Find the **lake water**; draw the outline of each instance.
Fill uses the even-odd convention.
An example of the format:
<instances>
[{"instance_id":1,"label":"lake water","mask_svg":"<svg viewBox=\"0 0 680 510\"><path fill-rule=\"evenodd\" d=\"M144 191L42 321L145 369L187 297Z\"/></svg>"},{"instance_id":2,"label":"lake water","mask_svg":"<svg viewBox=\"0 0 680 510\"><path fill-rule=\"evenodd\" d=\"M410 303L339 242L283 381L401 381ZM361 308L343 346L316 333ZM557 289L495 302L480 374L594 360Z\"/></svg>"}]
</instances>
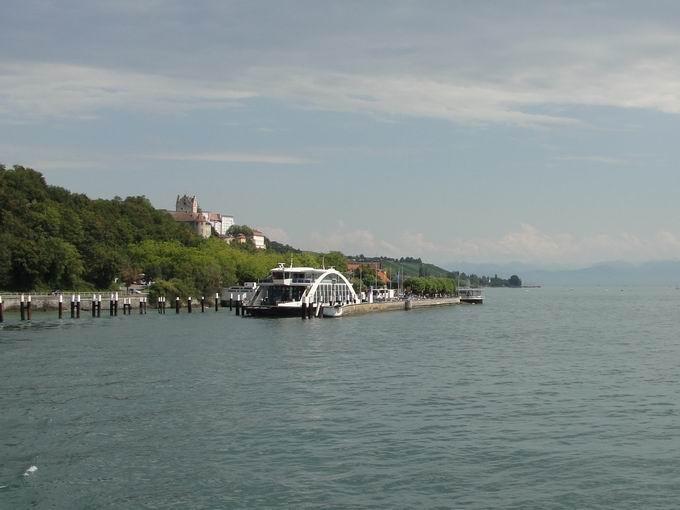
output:
<instances>
[{"instance_id":1,"label":"lake water","mask_svg":"<svg viewBox=\"0 0 680 510\"><path fill-rule=\"evenodd\" d=\"M19 324L13 314L0 329L0 508L420 508L677 508L680 494L680 291L673 288L547 289L489 289L484 304L321 320L237 318L228 312L156 315L58 321L51 314L35 314L33 324ZM24 477L30 465L38 469Z\"/></svg>"}]
</instances>

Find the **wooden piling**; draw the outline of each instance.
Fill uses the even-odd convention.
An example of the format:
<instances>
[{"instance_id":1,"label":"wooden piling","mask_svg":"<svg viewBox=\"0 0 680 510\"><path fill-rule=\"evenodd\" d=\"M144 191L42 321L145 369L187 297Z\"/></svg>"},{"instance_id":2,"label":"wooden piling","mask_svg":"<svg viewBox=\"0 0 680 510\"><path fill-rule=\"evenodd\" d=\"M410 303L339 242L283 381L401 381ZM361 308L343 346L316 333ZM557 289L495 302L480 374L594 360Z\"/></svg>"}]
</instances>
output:
<instances>
[{"instance_id":1,"label":"wooden piling","mask_svg":"<svg viewBox=\"0 0 680 510\"><path fill-rule=\"evenodd\" d=\"M76 298L76 318L80 319L81 301L81 297L79 293Z\"/></svg>"},{"instance_id":2,"label":"wooden piling","mask_svg":"<svg viewBox=\"0 0 680 510\"><path fill-rule=\"evenodd\" d=\"M201 299L201 312L204 313L205 311L205 296L202 296Z\"/></svg>"},{"instance_id":3,"label":"wooden piling","mask_svg":"<svg viewBox=\"0 0 680 510\"><path fill-rule=\"evenodd\" d=\"M4 308L2 296L0 296L0 323L4 322L4 311L3 306Z\"/></svg>"},{"instance_id":4,"label":"wooden piling","mask_svg":"<svg viewBox=\"0 0 680 510\"><path fill-rule=\"evenodd\" d=\"M301 317L303 320L307 319L307 304L308 298L304 298L301 304Z\"/></svg>"},{"instance_id":5,"label":"wooden piling","mask_svg":"<svg viewBox=\"0 0 680 510\"><path fill-rule=\"evenodd\" d=\"M20 320L23 321L25 320L25 305L24 301L25 297L24 294L21 294L20 299Z\"/></svg>"},{"instance_id":6,"label":"wooden piling","mask_svg":"<svg viewBox=\"0 0 680 510\"><path fill-rule=\"evenodd\" d=\"M119 299L117 291L115 294L114 305L114 316L117 316L118 314L118 301Z\"/></svg>"},{"instance_id":7,"label":"wooden piling","mask_svg":"<svg viewBox=\"0 0 680 510\"><path fill-rule=\"evenodd\" d=\"M215 296L215 310L217 313L219 306L219 293L216 293Z\"/></svg>"},{"instance_id":8,"label":"wooden piling","mask_svg":"<svg viewBox=\"0 0 680 510\"><path fill-rule=\"evenodd\" d=\"M75 296L73 293L71 297L70 308L70 318L73 319L75 318Z\"/></svg>"},{"instance_id":9,"label":"wooden piling","mask_svg":"<svg viewBox=\"0 0 680 510\"><path fill-rule=\"evenodd\" d=\"M63 294L59 294L58 301L58 318L61 319L63 318Z\"/></svg>"},{"instance_id":10,"label":"wooden piling","mask_svg":"<svg viewBox=\"0 0 680 510\"><path fill-rule=\"evenodd\" d=\"M175 304L176 315L180 313L180 302L179 297L176 297Z\"/></svg>"},{"instance_id":11,"label":"wooden piling","mask_svg":"<svg viewBox=\"0 0 680 510\"><path fill-rule=\"evenodd\" d=\"M188 297L187 308L187 313L192 313L192 297L190 296Z\"/></svg>"},{"instance_id":12,"label":"wooden piling","mask_svg":"<svg viewBox=\"0 0 680 510\"><path fill-rule=\"evenodd\" d=\"M229 310L232 311L233 305L233 293L230 293L229 306Z\"/></svg>"},{"instance_id":13,"label":"wooden piling","mask_svg":"<svg viewBox=\"0 0 680 510\"><path fill-rule=\"evenodd\" d=\"M238 295L235 304L235 314L237 317L240 313L240 312L239 308L241 303L240 300L240 295Z\"/></svg>"},{"instance_id":14,"label":"wooden piling","mask_svg":"<svg viewBox=\"0 0 680 510\"><path fill-rule=\"evenodd\" d=\"M98 319L101 315L101 307L102 297L100 293L97 298L97 317Z\"/></svg>"},{"instance_id":15,"label":"wooden piling","mask_svg":"<svg viewBox=\"0 0 680 510\"><path fill-rule=\"evenodd\" d=\"M32 318L32 304L31 302L32 298L30 294L27 297L26 309L27 313L27 320L29 320L29 322Z\"/></svg>"}]
</instances>

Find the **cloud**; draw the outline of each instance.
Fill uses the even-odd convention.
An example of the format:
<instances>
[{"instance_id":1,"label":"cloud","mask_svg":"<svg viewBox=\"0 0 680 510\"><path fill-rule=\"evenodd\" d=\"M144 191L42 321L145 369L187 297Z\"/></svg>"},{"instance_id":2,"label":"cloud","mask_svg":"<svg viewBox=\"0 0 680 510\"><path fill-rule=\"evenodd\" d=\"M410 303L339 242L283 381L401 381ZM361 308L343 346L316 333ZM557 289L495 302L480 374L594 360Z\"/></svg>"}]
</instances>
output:
<instances>
[{"instance_id":1,"label":"cloud","mask_svg":"<svg viewBox=\"0 0 680 510\"><path fill-rule=\"evenodd\" d=\"M598 156L594 155L586 156L563 156L555 158L556 160L563 161L588 162L593 163L598 163L606 165L621 166L629 166L634 163L630 160L621 158L617 158L605 156Z\"/></svg>"},{"instance_id":2,"label":"cloud","mask_svg":"<svg viewBox=\"0 0 680 510\"><path fill-rule=\"evenodd\" d=\"M680 235L664 230L644 238L627 232L605 233L578 236L572 233L546 233L529 224L523 224L518 228L495 238L489 237L458 238L442 236L435 241L428 239L424 233L416 232L403 233L396 242L380 238L368 230L356 229L342 225L325 234L314 233L307 241L307 248L323 251L339 250L349 254L381 255L397 257L408 256L421 257L425 260L454 266L456 262L500 263L516 262L542 266L553 265L579 267L605 261L617 260L631 262L678 259L680 255Z\"/></svg>"},{"instance_id":3,"label":"cloud","mask_svg":"<svg viewBox=\"0 0 680 510\"><path fill-rule=\"evenodd\" d=\"M677 259L680 254L680 236L670 232L662 231L647 237L642 237L628 232L606 233L579 236L572 233L546 233L529 224L522 224L519 229L511 231L497 238L444 238L430 249L424 249L416 255L429 256L441 262L468 261L499 263L518 262L539 265L555 264L577 266L582 266L604 261L617 260L636 262L655 260Z\"/></svg>"},{"instance_id":4,"label":"cloud","mask_svg":"<svg viewBox=\"0 0 680 510\"><path fill-rule=\"evenodd\" d=\"M52 62L6 62L0 62L0 113L5 120L34 120L53 117L65 117L85 119L95 118L102 109L117 109L168 114L184 113L196 109L233 106L237 101L256 96L254 92L233 89L214 82L120 70Z\"/></svg>"},{"instance_id":5,"label":"cloud","mask_svg":"<svg viewBox=\"0 0 680 510\"><path fill-rule=\"evenodd\" d=\"M438 118L450 121L472 123L499 123L526 126L568 125L579 124L577 120L566 117L524 112L523 107L543 103L544 99L533 91L493 84L468 82L461 79L431 79L405 75L344 74L306 69L292 69L263 68L250 71L244 79L243 86L251 88L263 96L276 97L294 102L304 107L324 110L360 113L376 115Z\"/></svg>"},{"instance_id":6,"label":"cloud","mask_svg":"<svg viewBox=\"0 0 680 510\"><path fill-rule=\"evenodd\" d=\"M388 8L367 3L330 7L312 2L296 9L272 9L265 13L256 3L237 6L221 2L205 2L200 10L185 9L178 3L157 2L141 7L125 3L111 7L83 3L64 10L48 4L23 6L21 2L8 12L6 30L0 31L0 48L22 47L21 60L0 62L0 112L5 120L62 116L90 119L106 108L165 113L184 113L194 109L224 107L257 96L276 98L303 108L370 114L382 119L402 116L444 119L451 122L529 126L575 125L578 121L555 109L576 105L635 108L680 114L680 35L672 9L645 10L634 6L594 2L578 9L565 5L538 2L522 9L499 2L491 8L482 4L459 9L453 5L395 2ZM59 53L40 46L53 37L60 37ZM85 33L73 33L73 25L86 27ZM120 38L120 30L126 30L130 37ZM224 19L232 22L225 31ZM154 30L146 29L153 20Z\"/></svg>"},{"instance_id":7,"label":"cloud","mask_svg":"<svg viewBox=\"0 0 680 510\"><path fill-rule=\"evenodd\" d=\"M232 152L198 152L194 153L162 153L145 156L149 159L176 161L222 162L252 163L257 164L290 165L299 165L316 164L318 161L302 157L283 154L251 153Z\"/></svg>"},{"instance_id":8,"label":"cloud","mask_svg":"<svg viewBox=\"0 0 680 510\"><path fill-rule=\"evenodd\" d=\"M353 229L345 227L340 221L337 228L328 230L323 233L313 232L307 235L304 244L307 249L315 250L325 252L335 250L339 250L349 254L383 255L392 256L398 256L400 252L399 248L393 244L385 240L380 238L370 231L365 229Z\"/></svg>"}]
</instances>

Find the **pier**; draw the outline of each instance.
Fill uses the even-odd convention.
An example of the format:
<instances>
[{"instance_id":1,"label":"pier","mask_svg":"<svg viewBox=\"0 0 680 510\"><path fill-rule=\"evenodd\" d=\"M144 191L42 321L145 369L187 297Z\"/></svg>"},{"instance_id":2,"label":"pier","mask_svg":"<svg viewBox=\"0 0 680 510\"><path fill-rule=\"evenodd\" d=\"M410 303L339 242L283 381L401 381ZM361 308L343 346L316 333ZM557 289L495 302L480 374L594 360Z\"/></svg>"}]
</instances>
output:
<instances>
[{"instance_id":1,"label":"pier","mask_svg":"<svg viewBox=\"0 0 680 510\"><path fill-rule=\"evenodd\" d=\"M343 306L343 316L357 315L361 314L381 312L410 310L418 308L441 306L459 305L461 302L459 297L448 297L444 298L413 299L379 302L350 304Z\"/></svg>"},{"instance_id":2,"label":"pier","mask_svg":"<svg viewBox=\"0 0 680 510\"><path fill-rule=\"evenodd\" d=\"M149 299L147 295L129 295L121 293L110 292L102 297L101 293L44 295L38 294L0 294L0 323L5 321L4 311L19 310L21 321L31 321L33 311L45 311L56 310L58 319L64 319L65 302L70 304L70 313L66 316L76 320L81 319L81 311L89 311L92 318L101 318L102 301L108 301L109 316L114 317L118 316L119 301L122 308L122 315L132 315L134 309L138 310L138 315L146 315ZM461 297L441 297L439 298L417 298L355 303L345 303L342 307L342 316L348 316L391 311L406 311L420 308L457 305L461 304ZM177 297L168 304L167 297L160 296L155 304L159 314L165 314L168 307L178 315L183 311L189 314L193 312L193 297L183 300ZM324 317L324 308L331 308L335 302L315 303L304 304L292 315L310 319ZM235 309L235 316L256 316L257 307L251 306L239 298L228 306L229 310ZM225 306L220 307L220 296L218 292L214 298L214 309L216 313ZM205 313L207 301L206 296L200 296L200 313Z\"/></svg>"}]
</instances>

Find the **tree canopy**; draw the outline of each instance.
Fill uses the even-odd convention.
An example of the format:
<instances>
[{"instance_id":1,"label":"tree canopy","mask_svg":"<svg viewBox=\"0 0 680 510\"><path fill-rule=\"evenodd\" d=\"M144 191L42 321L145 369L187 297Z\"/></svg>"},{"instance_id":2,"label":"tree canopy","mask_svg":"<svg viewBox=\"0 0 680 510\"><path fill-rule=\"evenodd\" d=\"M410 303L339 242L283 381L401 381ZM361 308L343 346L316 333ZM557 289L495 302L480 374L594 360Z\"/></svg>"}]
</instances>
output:
<instances>
[{"instance_id":1,"label":"tree canopy","mask_svg":"<svg viewBox=\"0 0 680 510\"><path fill-rule=\"evenodd\" d=\"M110 289L116 279L130 286L142 272L147 280L156 281L151 293L169 296L209 295L230 284L263 279L277 263L293 261L296 265L320 267L323 261L341 270L346 269L345 257L339 252L320 254L298 251L282 252L248 249L230 245L218 238L202 239L184 225L174 221L166 211L155 209L146 197L135 197L91 200L84 195L71 193L62 188L48 185L40 172L20 166L10 168L0 165L0 289L14 291ZM253 233L249 226L230 228L231 233Z\"/></svg>"}]
</instances>

